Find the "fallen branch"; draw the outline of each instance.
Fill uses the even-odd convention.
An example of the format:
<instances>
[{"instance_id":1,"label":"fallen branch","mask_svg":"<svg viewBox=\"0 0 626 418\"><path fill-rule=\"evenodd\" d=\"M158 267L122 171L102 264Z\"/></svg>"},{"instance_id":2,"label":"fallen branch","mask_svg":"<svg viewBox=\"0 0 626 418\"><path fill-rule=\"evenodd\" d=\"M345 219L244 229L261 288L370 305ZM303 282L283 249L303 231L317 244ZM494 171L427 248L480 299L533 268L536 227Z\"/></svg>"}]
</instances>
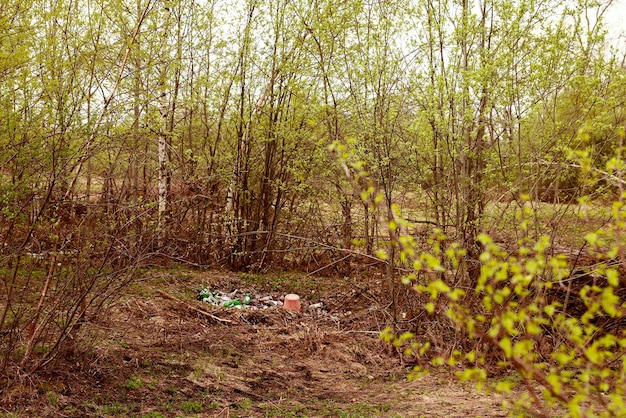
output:
<instances>
[{"instance_id":1,"label":"fallen branch","mask_svg":"<svg viewBox=\"0 0 626 418\"><path fill-rule=\"evenodd\" d=\"M232 321L227 319L223 319L216 316L208 312L198 308L165 292L161 290L157 290L157 294L158 293L165 298L172 300L178 303L184 305L188 309L201 314L202 315L218 321L228 323L232 323Z\"/></svg>"}]
</instances>

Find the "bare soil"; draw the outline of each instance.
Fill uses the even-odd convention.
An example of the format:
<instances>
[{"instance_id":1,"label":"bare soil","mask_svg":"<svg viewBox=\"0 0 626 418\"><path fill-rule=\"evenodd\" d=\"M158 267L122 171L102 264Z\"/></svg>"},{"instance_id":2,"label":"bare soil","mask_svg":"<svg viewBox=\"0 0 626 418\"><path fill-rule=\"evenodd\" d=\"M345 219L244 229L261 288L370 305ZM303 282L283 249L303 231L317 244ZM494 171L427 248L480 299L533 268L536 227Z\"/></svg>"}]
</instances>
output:
<instances>
[{"instance_id":1,"label":"bare soil","mask_svg":"<svg viewBox=\"0 0 626 418\"><path fill-rule=\"evenodd\" d=\"M87 417L338 417L506 417L508 412L501 408L502 397L478 392L472 385L459 383L450 374L434 372L415 380L406 379L410 368L391 347L378 338L378 332L384 328L387 317L383 306L378 304L372 290L362 283L345 279L314 278L295 275L287 277L253 276L219 272L197 272L182 270L146 271L139 282L96 323L91 324L91 345L69 348L49 373L11 389L0 406L0 417ZM204 287L272 295L297 292L302 296L303 313L290 312L279 307L255 311L216 307L194 300L198 290ZM326 311L306 310L308 305L321 301L326 305Z\"/></svg>"}]
</instances>

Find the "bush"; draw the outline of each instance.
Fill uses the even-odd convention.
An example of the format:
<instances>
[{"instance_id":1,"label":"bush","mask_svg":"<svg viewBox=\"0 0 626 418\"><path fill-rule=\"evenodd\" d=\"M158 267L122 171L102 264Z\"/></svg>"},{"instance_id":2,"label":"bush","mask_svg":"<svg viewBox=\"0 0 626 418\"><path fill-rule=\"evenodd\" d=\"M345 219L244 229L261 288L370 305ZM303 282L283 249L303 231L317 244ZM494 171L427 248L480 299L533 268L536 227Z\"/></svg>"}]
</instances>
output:
<instances>
[{"instance_id":1,"label":"bush","mask_svg":"<svg viewBox=\"0 0 626 418\"><path fill-rule=\"evenodd\" d=\"M515 371L524 383L525 396L517 397L515 405L547 417L547 407L557 404L566 407L571 417L626 417L626 339L624 267L626 263L626 238L623 233L626 223L626 192L613 206L613 215L609 225L585 236L594 265L590 268L575 270L566 256L560 254L549 256L550 239L544 236L533 242L527 239L519 242L516 251L506 251L484 234L478 236L482 249L480 256L480 275L474 289L453 288L453 279L462 273L465 252L459 244L447 243L447 238L439 231L430 239L431 251L417 253L413 239L399 239L401 258L412 264L413 273L403 278L404 283L410 284L421 298L423 308L432 319L456 329L453 342L442 348L441 339L426 331L420 339L410 332L397 336L388 328L381 336L418 360L414 373L421 373L425 364L460 367L457 376L461 381L475 381L480 388L489 382L487 378L494 370ZM498 393L511 394L513 385L512 381L500 381L489 386Z\"/></svg>"}]
</instances>

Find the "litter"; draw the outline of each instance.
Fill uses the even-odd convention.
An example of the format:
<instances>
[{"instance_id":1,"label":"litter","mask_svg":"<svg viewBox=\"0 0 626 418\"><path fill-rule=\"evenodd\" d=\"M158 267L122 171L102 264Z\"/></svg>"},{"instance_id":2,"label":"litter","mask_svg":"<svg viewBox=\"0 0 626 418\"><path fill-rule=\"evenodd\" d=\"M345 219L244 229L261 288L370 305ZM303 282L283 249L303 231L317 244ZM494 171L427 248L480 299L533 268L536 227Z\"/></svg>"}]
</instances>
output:
<instances>
[{"instance_id":1,"label":"litter","mask_svg":"<svg viewBox=\"0 0 626 418\"><path fill-rule=\"evenodd\" d=\"M312 304L307 304L299 299L294 303L298 306L293 305L294 301L288 299L298 295L289 294L284 296L261 294L245 293L237 289L231 292L226 292L205 288L198 291L197 300L213 305L236 309L242 309L257 310L278 307L299 311L305 311L309 314L324 315L328 313L327 309L324 303L320 302ZM291 306L284 306L287 301L287 305L292 304Z\"/></svg>"},{"instance_id":2,"label":"litter","mask_svg":"<svg viewBox=\"0 0 626 418\"><path fill-rule=\"evenodd\" d=\"M197 299L203 302L218 306L240 309L252 309L250 310L264 309L277 306L281 306L283 302L271 296L261 296L263 297L254 296L249 293L247 293L240 298L236 295L238 290L229 293L218 291L212 291L208 289L203 289L198 292Z\"/></svg>"},{"instance_id":3,"label":"litter","mask_svg":"<svg viewBox=\"0 0 626 418\"><path fill-rule=\"evenodd\" d=\"M301 310L301 306L300 297L296 294L289 294L285 296L284 301L284 308L288 310L299 312Z\"/></svg>"}]
</instances>

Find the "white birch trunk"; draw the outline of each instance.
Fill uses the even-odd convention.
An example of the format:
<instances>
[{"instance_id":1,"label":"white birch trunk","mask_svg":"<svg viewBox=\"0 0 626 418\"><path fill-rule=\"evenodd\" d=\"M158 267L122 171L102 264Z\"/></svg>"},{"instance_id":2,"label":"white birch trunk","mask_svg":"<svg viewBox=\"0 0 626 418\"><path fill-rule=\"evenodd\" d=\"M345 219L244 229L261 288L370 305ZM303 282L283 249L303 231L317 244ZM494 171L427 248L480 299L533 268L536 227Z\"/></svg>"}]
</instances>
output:
<instances>
[{"instance_id":1,"label":"white birch trunk","mask_svg":"<svg viewBox=\"0 0 626 418\"><path fill-rule=\"evenodd\" d=\"M158 141L158 221L159 244L161 246L164 232L167 214L168 186L169 181L168 162L168 123L169 109L167 97L167 83L169 55L169 48L168 43L170 20L170 9L166 6L163 13L164 18L163 29L161 36L161 41L162 55L159 81L161 125L159 130Z\"/></svg>"}]
</instances>

